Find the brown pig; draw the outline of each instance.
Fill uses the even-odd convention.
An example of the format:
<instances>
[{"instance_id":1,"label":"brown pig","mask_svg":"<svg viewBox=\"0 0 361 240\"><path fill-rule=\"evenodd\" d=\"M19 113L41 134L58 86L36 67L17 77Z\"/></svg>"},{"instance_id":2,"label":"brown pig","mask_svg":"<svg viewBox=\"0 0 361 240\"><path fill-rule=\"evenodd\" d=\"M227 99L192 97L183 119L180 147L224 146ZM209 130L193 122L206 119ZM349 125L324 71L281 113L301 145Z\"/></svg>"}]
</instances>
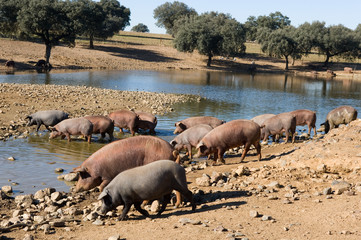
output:
<instances>
[{"instance_id":1,"label":"brown pig","mask_svg":"<svg viewBox=\"0 0 361 240\"><path fill-rule=\"evenodd\" d=\"M272 135L274 139L276 135L281 135L284 131L286 137L285 142L288 142L289 133L293 134L292 135L292 143L294 143L295 138L296 122L296 118L293 114L287 113L281 113L264 121L264 122L261 127L262 129L263 142L266 142L267 138L271 135Z\"/></svg>"},{"instance_id":2,"label":"brown pig","mask_svg":"<svg viewBox=\"0 0 361 240\"><path fill-rule=\"evenodd\" d=\"M175 128L174 134L180 133L193 126L195 126L199 124L207 124L214 128L226 122L222 120L219 120L218 118L207 116L199 116L197 117L191 117L175 123L176 130Z\"/></svg>"},{"instance_id":3,"label":"brown pig","mask_svg":"<svg viewBox=\"0 0 361 240\"><path fill-rule=\"evenodd\" d=\"M183 132L176 136L170 143L174 148L174 149L179 151L183 149L183 148L187 149L189 158L192 159L192 147L196 147L197 145L204 136L213 129L212 127L206 124L200 124L198 125L197 125L187 129Z\"/></svg>"},{"instance_id":4,"label":"brown pig","mask_svg":"<svg viewBox=\"0 0 361 240\"><path fill-rule=\"evenodd\" d=\"M138 115L139 119L138 123L137 124L137 128L139 128L145 130L149 129L150 133L151 134L155 134L155 130L154 130L157 125L157 117L150 113L137 111L135 113Z\"/></svg>"},{"instance_id":5,"label":"brown pig","mask_svg":"<svg viewBox=\"0 0 361 240\"><path fill-rule=\"evenodd\" d=\"M166 141L160 138L153 136L137 136L115 141L106 145L94 153L79 166L74 168L74 172L79 172L80 176L75 188L75 192L89 190L100 185L101 192L105 186L117 175L121 172L128 169L144 165L148 163L163 159L175 160L177 155L174 152L173 147Z\"/></svg>"},{"instance_id":6,"label":"brown pig","mask_svg":"<svg viewBox=\"0 0 361 240\"><path fill-rule=\"evenodd\" d=\"M80 118L66 119L55 125L52 130L49 137L51 139L56 137L60 135L63 140L66 136L69 143L71 139L70 135L82 135L86 137L89 144L91 142L91 138L93 130L93 124L88 120L82 117L83 118Z\"/></svg>"},{"instance_id":7,"label":"brown pig","mask_svg":"<svg viewBox=\"0 0 361 240\"><path fill-rule=\"evenodd\" d=\"M339 107L334 109L330 111L327 115L325 123L320 124L325 126L325 133L327 133L332 129L336 127L341 124L347 124L356 119L358 113L356 109L351 106L341 106Z\"/></svg>"},{"instance_id":8,"label":"brown pig","mask_svg":"<svg viewBox=\"0 0 361 240\"><path fill-rule=\"evenodd\" d=\"M198 152L195 156L196 157L208 155L214 152L214 160L217 161L217 159L223 163L224 163L223 155L228 149L244 145L244 150L241 157L241 162L242 162L250 148L253 144L257 151L259 162L261 159L261 154L260 137L261 131L259 125L252 121L239 119L240 120L233 120L229 122L223 124L215 128L205 135L197 146Z\"/></svg>"},{"instance_id":9,"label":"brown pig","mask_svg":"<svg viewBox=\"0 0 361 240\"><path fill-rule=\"evenodd\" d=\"M100 133L102 138L105 138L106 132L109 136L111 142L113 139L114 126L114 122L109 118L104 116L85 116L84 118L90 121L93 125L93 134L98 134Z\"/></svg>"},{"instance_id":10,"label":"brown pig","mask_svg":"<svg viewBox=\"0 0 361 240\"><path fill-rule=\"evenodd\" d=\"M314 129L314 135L317 135L315 123L316 123L316 112L310 110L304 109L298 109L300 110L296 110L289 112L289 113L294 115L296 118L296 126L303 126L307 124L308 128L308 134L309 136L313 127Z\"/></svg>"},{"instance_id":11,"label":"brown pig","mask_svg":"<svg viewBox=\"0 0 361 240\"><path fill-rule=\"evenodd\" d=\"M136 131L136 127L138 123L139 119L138 115L132 111L124 109L116 111L115 111L109 114L108 116L112 121L113 119L114 125L115 127L119 127L121 134L123 131L122 127L123 128L126 128L130 130L131 134L134 136Z\"/></svg>"},{"instance_id":12,"label":"brown pig","mask_svg":"<svg viewBox=\"0 0 361 240\"><path fill-rule=\"evenodd\" d=\"M253 121L259 125L262 126L263 122L269 118L276 116L275 114L261 114L263 115L259 115L251 119L251 121Z\"/></svg>"}]
</instances>

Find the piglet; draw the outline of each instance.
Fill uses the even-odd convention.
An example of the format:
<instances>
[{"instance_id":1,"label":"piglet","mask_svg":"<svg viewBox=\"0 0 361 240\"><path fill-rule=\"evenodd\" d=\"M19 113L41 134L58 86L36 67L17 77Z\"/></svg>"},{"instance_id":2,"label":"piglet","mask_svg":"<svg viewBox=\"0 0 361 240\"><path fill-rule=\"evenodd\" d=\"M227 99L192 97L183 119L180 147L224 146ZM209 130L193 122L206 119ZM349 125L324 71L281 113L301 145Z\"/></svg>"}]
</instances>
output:
<instances>
[{"instance_id":1,"label":"piglet","mask_svg":"<svg viewBox=\"0 0 361 240\"><path fill-rule=\"evenodd\" d=\"M171 197L171 192L174 190L178 191L186 197L191 203L193 212L195 210L196 206L193 200L192 192L188 190L185 171L183 167L173 161L167 160L159 160L146 165L134 168L124 171L119 174L107 185L97 199L102 201L100 212L104 214L120 205L125 205L119 220L124 220L132 205L144 216L149 217L149 213L140 207L143 200L154 200L163 199L162 206L158 214L158 216L164 211Z\"/></svg>"},{"instance_id":2,"label":"piglet","mask_svg":"<svg viewBox=\"0 0 361 240\"><path fill-rule=\"evenodd\" d=\"M53 130L50 135L49 139L57 138L55 137L60 136L63 140L66 136L68 140L70 143L71 139L70 135L82 135L86 137L89 144L90 142L91 144L91 138L93 130L93 124L88 120L82 117L83 118L66 119L54 126Z\"/></svg>"}]
</instances>

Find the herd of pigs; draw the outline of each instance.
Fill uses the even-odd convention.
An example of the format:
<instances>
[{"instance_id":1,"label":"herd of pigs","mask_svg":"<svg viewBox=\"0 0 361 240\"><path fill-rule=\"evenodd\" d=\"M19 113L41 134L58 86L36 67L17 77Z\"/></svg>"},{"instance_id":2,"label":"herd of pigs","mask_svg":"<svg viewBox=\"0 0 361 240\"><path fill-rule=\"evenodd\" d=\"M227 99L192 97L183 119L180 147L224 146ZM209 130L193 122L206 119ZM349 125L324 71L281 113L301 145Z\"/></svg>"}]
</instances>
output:
<instances>
[{"instance_id":1,"label":"herd of pigs","mask_svg":"<svg viewBox=\"0 0 361 240\"><path fill-rule=\"evenodd\" d=\"M36 132L43 124L50 132L50 139L59 136L63 139L71 140L71 135L83 135L90 144L92 134L101 134L103 139L108 133L111 142L94 153L73 171L79 173L79 179L75 187L75 192L89 190L98 186L101 192L98 199L102 201L101 212L104 214L120 205L124 205L120 220L124 220L132 204L143 216L149 216L148 212L140 207L144 200L162 200L162 205L158 215L162 213L170 200L172 191L176 191L177 200L176 207L180 204L182 195L190 201L193 212L196 208L192 195L187 186L186 176L184 168L179 165L180 160L179 151L185 149L190 159L192 158L192 146L199 150L194 157L206 156L210 157L213 153L213 162L224 163L223 155L228 149L245 146L241 156L241 162L252 145L256 148L259 162L261 158L261 140L266 141L270 135L275 142L285 132L285 142L287 142L290 134L294 143L296 126L301 125L307 125L309 136L313 127L316 135L316 112L304 109L294 111L277 114L264 114L257 116L250 120L239 119L226 122L214 117L206 116L191 117L175 123L175 129L174 134L178 134L170 143L158 137L149 135L140 135L134 136L139 129L148 130L154 135L157 119L154 115L144 112L137 112L126 110L115 111L105 116L91 116L69 119L67 113L57 110L40 111L26 117L29 121L28 126L37 125ZM350 106L341 106L329 112L324 123L325 133L341 124L347 124L357 118L357 110ZM122 133L123 128L129 129L133 136L121 140L113 141L114 127L118 127Z\"/></svg>"}]
</instances>

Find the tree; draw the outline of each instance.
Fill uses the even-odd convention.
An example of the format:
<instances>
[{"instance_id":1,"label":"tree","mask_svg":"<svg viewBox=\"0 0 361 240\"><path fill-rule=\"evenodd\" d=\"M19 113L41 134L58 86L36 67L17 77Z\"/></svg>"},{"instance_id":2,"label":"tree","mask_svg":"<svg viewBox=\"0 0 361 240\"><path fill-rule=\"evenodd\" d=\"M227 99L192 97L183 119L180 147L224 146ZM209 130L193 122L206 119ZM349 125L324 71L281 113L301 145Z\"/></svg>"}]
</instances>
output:
<instances>
[{"instance_id":1,"label":"tree","mask_svg":"<svg viewBox=\"0 0 361 240\"><path fill-rule=\"evenodd\" d=\"M178 30L174 40L174 46L178 51L187 52L192 52L196 49L200 54L208 56L207 66L211 66L212 56L217 55L235 56L245 52L245 32L241 24L230 16L222 13L210 12L198 16L194 15L179 19L176 23Z\"/></svg>"},{"instance_id":2,"label":"tree","mask_svg":"<svg viewBox=\"0 0 361 240\"><path fill-rule=\"evenodd\" d=\"M89 46L92 50L94 47L94 37L100 35L106 16L104 11L102 7L97 3L90 0L74 0L71 12L71 16L74 21L74 24L77 35L81 35L89 38Z\"/></svg>"},{"instance_id":3,"label":"tree","mask_svg":"<svg viewBox=\"0 0 361 240\"><path fill-rule=\"evenodd\" d=\"M258 41L260 42L262 51L268 53L270 56L279 58L284 57L286 65L284 69L288 70L289 61L289 57L295 58L300 58L300 50L296 41L295 40L295 35L296 29L291 26L286 27L277 29L273 31L268 28L264 28L259 30Z\"/></svg>"},{"instance_id":4,"label":"tree","mask_svg":"<svg viewBox=\"0 0 361 240\"><path fill-rule=\"evenodd\" d=\"M298 43L300 48L303 52L306 55L310 53L311 53L311 51L319 46L321 41L326 34L327 36L327 29L324 22L315 21L310 24L310 23L306 22L298 27L297 29L296 40Z\"/></svg>"},{"instance_id":5,"label":"tree","mask_svg":"<svg viewBox=\"0 0 361 240\"><path fill-rule=\"evenodd\" d=\"M176 32L175 28L174 30L174 25L176 21L177 20L184 17L188 17L192 15L197 15L197 12L192 8L190 8L185 4L181 2L175 1L173 3L167 2L159 6L155 9L154 10L153 17L157 20L156 24L158 27L162 27L165 28L167 33L173 35L171 36L175 36Z\"/></svg>"},{"instance_id":6,"label":"tree","mask_svg":"<svg viewBox=\"0 0 361 240\"><path fill-rule=\"evenodd\" d=\"M270 29L271 31L290 26L291 22L288 17L283 15L281 12L278 11L274 13L270 13L268 17L264 15L256 18L255 16L250 16L247 20L244 25L247 33L247 40L252 41L256 40L257 36L257 33L259 29L266 28Z\"/></svg>"},{"instance_id":7,"label":"tree","mask_svg":"<svg viewBox=\"0 0 361 240\"><path fill-rule=\"evenodd\" d=\"M11 37L16 36L18 32L18 25L16 20L18 15L18 13L21 7L19 0L0 0L0 34L4 36Z\"/></svg>"},{"instance_id":8,"label":"tree","mask_svg":"<svg viewBox=\"0 0 361 240\"><path fill-rule=\"evenodd\" d=\"M111 37L116 33L117 33L121 30L124 30L125 27L130 25L130 12L129 8L127 8L121 5L120 4L117 0L101 0L99 3L106 15L105 21L103 22L103 26L101 32L99 32L94 36L104 39Z\"/></svg>"},{"instance_id":9,"label":"tree","mask_svg":"<svg viewBox=\"0 0 361 240\"><path fill-rule=\"evenodd\" d=\"M62 42L70 45L74 45L75 37L75 33L72 20L70 19L68 15L70 11L70 3L57 0L29 0L28 4L24 5L19 12L17 18L17 22L19 26L19 30L26 34L30 38L40 38L44 43L46 47L45 56L47 66L49 66L49 60L52 48Z\"/></svg>"},{"instance_id":10,"label":"tree","mask_svg":"<svg viewBox=\"0 0 361 240\"><path fill-rule=\"evenodd\" d=\"M142 23L140 23L134 26L133 27L131 30L131 31L138 32L149 32L149 30L147 26Z\"/></svg>"}]
</instances>

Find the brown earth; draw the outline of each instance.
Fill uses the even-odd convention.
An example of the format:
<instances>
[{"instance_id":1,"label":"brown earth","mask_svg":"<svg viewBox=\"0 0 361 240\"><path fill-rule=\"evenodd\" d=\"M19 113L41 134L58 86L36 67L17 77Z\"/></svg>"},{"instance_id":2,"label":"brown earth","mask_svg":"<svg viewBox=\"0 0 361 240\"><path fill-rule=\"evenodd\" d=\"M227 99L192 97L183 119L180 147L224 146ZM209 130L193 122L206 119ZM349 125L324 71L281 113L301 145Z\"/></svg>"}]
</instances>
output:
<instances>
[{"instance_id":1,"label":"brown earth","mask_svg":"<svg viewBox=\"0 0 361 240\"><path fill-rule=\"evenodd\" d=\"M226 165L216 166L187 168L187 176L190 188L195 194L198 206L194 214L187 206L177 209L168 206L167 210L159 217L147 220L136 211L129 213L129 220L121 222L116 221L116 217L101 219L106 225L96 226L90 221L83 221L82 215L74 217L81 223L67 222L65 227L56 227L47 234L41 229L25 232L22 227L10 229L7 233L0 225L0 239L23 239L26 234L32 235L36 239L107 239L112 236L118 235L120 239L317 239L361 239L361 170L360 166L361 154L361 121L358 119L350 124L333 130L325 136L320 135L309 141L298 140L295 144L276 144L262 147L263 160L258 162L254 151L250 151L243 164L238 164L240 155L226 155ZM66 109L73 117L89 114L104 114L104 108L108 111L118 108L135 108L160 114L172 110L171 105L177 101L198 101L197 97L187 96L137 93L80 87L6 84L0 84L0 129L5 140L9 133L16 136L35 129L24 127L23 116L34 111L51 108ZM127 69L186 69L209 70L204 67L204 57L194 54L179 53L171 48L155 46L105 46L90 50L80 46L73 49L58 46L53 50L52 63L55 68L67 68L71 66L76 69L92 68ZM3 62L11 56L18 63L16 67L22 70L32 68L34 61L42 58L44 45L34 43L0 40L1 52L0 58ZM213 186L198 186L195 180L204 174L215 175L214 171L223 174L226 184L219 182ZM11 218L17 207L13 200L0 200L0 222ZM73 207L82 210L96 201L98 193L83 194L85 200L79 203L74 203ZM264 68L280 71L284 63L267 63ZM233 70L219 60L220 66L216 65L212 70ZM231 173L244 165L246 175ZM181 222L186 218L193 220L194 224ZM252 217L253 211L257 211L260 216ZM341 186L341 180L349 184L345 187ZM34 210L33 216L44 214ZM326 188L331 188L331 192L326 195ZM136 57L132 56L134 52L141 53ZM244 64L232 62L240 67Z\"/></svg>"}]
</instances>

